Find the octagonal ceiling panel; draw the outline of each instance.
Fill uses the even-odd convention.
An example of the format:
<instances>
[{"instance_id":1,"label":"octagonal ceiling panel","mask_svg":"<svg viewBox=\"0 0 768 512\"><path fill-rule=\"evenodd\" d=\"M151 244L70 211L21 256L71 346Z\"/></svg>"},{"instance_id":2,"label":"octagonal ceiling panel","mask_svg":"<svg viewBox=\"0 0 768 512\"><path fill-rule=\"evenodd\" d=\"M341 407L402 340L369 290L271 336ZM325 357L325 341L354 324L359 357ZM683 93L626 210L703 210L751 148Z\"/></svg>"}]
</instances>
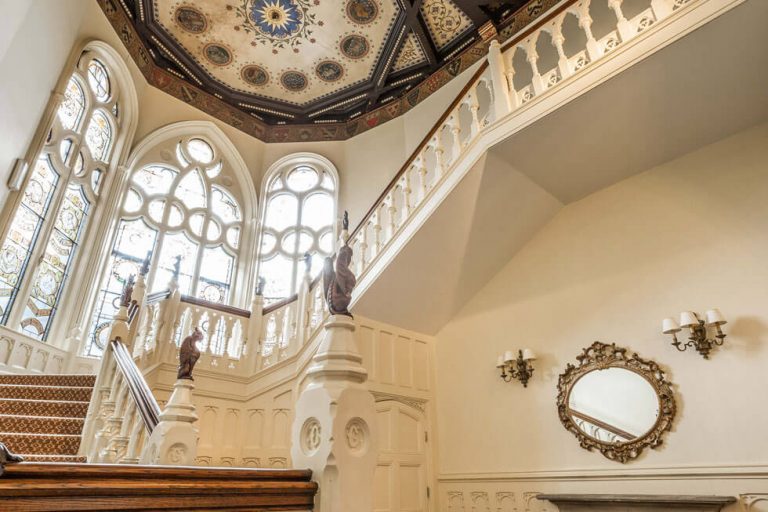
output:
<instances>
[{"instance_id":1,"label":"octagonal ceiling panel","mask_svg":"<svg viewBox=\"0 0 768 512\"><path fill-rule=\"evenodd\" d=\"M263 141L346 140L408 111L485 56L490 38L505 39L519 32L554 6L576 0L96 0L149 84Z\"/></svg>"},{"instance_id":2,"label":"octagonal ceiling panel","mask_svg":"<svg viewBox=\"0 0 768 512\"><path fill-rule=\"evenodd\" d=\"M223 5L219 0L154 0L154 15L158 23L209 76L230 89L250 95L298 105L308 104L370 79L400 10L396 0L351 0L346 2L330 0L241 0Z\"/></svg>"}]
</instances>

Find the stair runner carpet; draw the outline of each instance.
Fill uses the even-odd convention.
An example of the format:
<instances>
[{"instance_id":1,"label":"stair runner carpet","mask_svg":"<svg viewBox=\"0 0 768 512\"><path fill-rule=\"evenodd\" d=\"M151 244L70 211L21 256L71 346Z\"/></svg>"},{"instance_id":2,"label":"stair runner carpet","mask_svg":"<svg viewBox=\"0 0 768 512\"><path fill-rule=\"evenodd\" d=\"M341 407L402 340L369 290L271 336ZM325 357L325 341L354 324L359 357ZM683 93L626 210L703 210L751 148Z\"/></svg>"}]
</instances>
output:
<instances>
[{"instance_id":1,"label":"stair runner carpet","mask_svg":"<svg viewBox=\"0 0 768 512\"><path fill-rule=\"evenodd\" d=\"M85 457L77 456L84 422L95 381L95 375L0 375L0 440L13 452L24 457L25 461L48 462L85 462Z\"/></svg>"}]
</instances>

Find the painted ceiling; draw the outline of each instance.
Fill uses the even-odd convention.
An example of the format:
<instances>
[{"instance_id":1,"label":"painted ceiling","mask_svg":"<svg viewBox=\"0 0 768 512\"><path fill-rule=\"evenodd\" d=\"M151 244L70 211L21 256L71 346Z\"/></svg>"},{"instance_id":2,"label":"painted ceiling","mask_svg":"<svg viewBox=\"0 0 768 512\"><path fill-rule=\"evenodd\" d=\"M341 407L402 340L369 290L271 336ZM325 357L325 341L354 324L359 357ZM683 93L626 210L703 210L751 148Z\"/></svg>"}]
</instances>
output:
<instances>
[{"instance_id":1,"label":"painted ceiling","mask_svg":"<svg viewBox=\"0 0 768 512\"><path fill-rule=\"evenodd\" d=\"M338 140L347 138L404 113L487 53L488 40L525 26L558 0L361 0L97 0L150 83L265 141Z\"/></svg>"}]
</instances>

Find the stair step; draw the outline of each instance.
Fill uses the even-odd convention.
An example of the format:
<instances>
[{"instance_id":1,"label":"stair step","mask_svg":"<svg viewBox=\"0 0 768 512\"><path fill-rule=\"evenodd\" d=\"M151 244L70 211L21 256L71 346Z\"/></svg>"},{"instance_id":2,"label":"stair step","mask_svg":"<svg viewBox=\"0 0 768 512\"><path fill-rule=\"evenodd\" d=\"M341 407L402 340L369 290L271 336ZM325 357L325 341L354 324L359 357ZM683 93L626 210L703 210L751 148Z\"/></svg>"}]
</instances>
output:
<instances>
[{"instance_id":1,"label":"stair step","mask_svg":"<svg viewBox=\"0 0 768 512\"><path fill-rule=\"evenodd\" d=\"M0 384L0 398L43 400L66 401L89 401L93 387L53 386L13 385Z\"/></svg>"},{"instance_id":2,"label":"stair step","mask_svg":"<svg viewBox=\"0 0 768 512\"><path fill-rule=\"evenodd\" d=\"M32 433L49 434L72 435L80 435L82 431L84 422L82 418L51 417L29 416L0 415L0 432L17 433Z\"/></svg>"},{"instance_id":3,"label":"stair step","mask_svg":"<svg viewBox=\"0 0 768 512\"><path fill-rule=\"evenodd\" d=\"M8 433L0 432L0 442L3 442L13 453L24 453L36 455L77 455L81 439L80 435L60 435L42 434Z\"/></svg>"},{"instance_id":4,"label":"stair step","mask_svg":"<svg viewBox=\"0 0 768 512\"><path fill-rule=\"evenodd\" d=\"M59 375L41 374L8 374L4 375L0 375L0 385L22 385L45 386L61 386L84 387L92 387L95 385L96 375L80 374L63 374Z\"/></svg>"},{"instance_id":5,"label":"stair step","mask_svg":"<svg viewBox=\"0 0 768 512\"><path fill-rule=\"evenodd\" d=\"M89 402L85 401L58 401L36 400L10 399L4 398L0 400L0 414L5 415L27 416L50 417L84 418L86 416Z\"/></svg>"},{"instance_id":6,"label":"stair step","mask_svg":"<svg viewBox=\"0 0 768 512\"><path fill-rule=\"evenodd\" d=\"M71 463L86 463L88 459L84 456L70 455L47 455L25 454L19 454L24 460L24 462L48 462Z\"/></svg>"}]
</instances>

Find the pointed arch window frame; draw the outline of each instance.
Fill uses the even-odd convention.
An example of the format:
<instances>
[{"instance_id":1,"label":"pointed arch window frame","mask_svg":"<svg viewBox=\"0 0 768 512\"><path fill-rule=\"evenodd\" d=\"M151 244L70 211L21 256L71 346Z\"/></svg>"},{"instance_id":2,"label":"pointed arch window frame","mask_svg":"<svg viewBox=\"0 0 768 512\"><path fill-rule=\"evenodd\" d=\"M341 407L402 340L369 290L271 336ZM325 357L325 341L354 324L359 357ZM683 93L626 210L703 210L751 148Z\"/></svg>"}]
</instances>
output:
<instances>
[{"instance_id":1,"label":"pointed arch window frame","mask_svg":"<svg viewBox=\"0 0 768 512\"><path fill-rule=\"evenodd\" d=\"M298 199L298 206L296 215L297 221L293 227L289 226L280 231L284 239L293 229L297 234L303 231L301 222L304 202L312 196L321 191L329 194L333 201L333 214L330 222L331 246L326 255L334 254L338 244L339 192L340 184L338 171L335 165L324 156L310 152L300 152L287 155L274 162L263 176L260 196L262 200L259 216L259 229L257 263L257 275L261 276L264 263L273 257L268 250L268 257L264 259L263 244L265 235L270 236L270 228L266 224L270 200L282 194L289 193ZM304 166L312 168L320 175L318 182L308 189L300 192L283 190L270 190L276 178L280 176L287 176L293 171ZM288 295L280 297L269 297L265 290L265 298L266 303L277 302L296 294L300 284L300 271L303 265L303 255L298 251L292 255L282 255L292 258L292 276ZM317 249L322 235L317 235L318 231L323 233L328 229L328 224L319 230L311 229L313 235L312 248ZM322 187L323 172L331 179L333 186L332 190ZM312 261L313 268L319 269L322 265L322 258L326 254L322 254ZM274 244L279 247L282 241L276 237ZM279 255L282 251L276 250L274 255Z\"/></svg>"},{"instance_id":2,"label":"pointed arch window frame","mask_svg":"<svg viewBox=\"0 0 768 512\"><path fill-rule=\"evenodd\" d=\"M26 173L11 177L12 191L0 215L0 245L5 241L11 228L11 221L21 207L27 187L33 177L35 167L41 159L47 159L58 176L47 210L35 232L26 261L19 275L19 283L2 321L7 328L24 332L23 325L31 323L28 310L40 268L44 263L54 236L62 226L60 217L66 205L68 194L77 188L86 202L74 234L73 244L63 267L56 270L63 273L55 291L55 298L49 309L43 332L25 332L34 338L66 349L70 339L63 335L54 340L48 339L55 326L60 333L68 333L76 322L79 298L86 292L88 279L70 280L68 276L89 268L93 252L88 248L98 241L101 222L108 205L119 163L125 157L137 125L138 100L127 66L112 47L100 41L93 40L74 48L64 67L24 158L28 164ZM107 122L110 135L105 159L94 160L85 142L85 134L96 112L102 112ZM83 96L82 110L72 126L65 125L58 113L66 97L67 88L73 81ZM89 65L95 61L106 71L110 86L109 94L100 101L88 82ZM67 140L65 156L61 150Z\"/></svg>"}]
</instances>

